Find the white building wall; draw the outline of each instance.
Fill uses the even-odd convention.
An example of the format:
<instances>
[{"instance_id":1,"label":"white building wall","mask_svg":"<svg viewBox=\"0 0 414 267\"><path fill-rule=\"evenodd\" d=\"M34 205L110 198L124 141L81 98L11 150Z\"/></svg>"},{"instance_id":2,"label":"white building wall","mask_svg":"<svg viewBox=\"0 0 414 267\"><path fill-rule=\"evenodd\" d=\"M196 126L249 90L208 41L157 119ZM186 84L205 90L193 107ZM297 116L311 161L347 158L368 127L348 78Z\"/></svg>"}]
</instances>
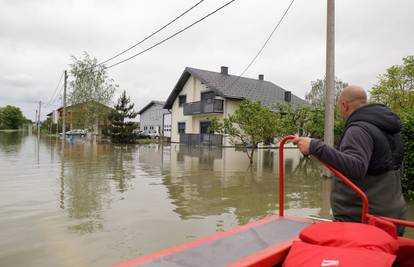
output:
<instances>
[{"instance_id":1,"label":"white building wall","mask_svg":"<svg viewBox=\"0 0 414 267\"><path fill-rule=\"evenodd\" d=\"M226 99L224 105L224 116L226 119L229 115L234 114L235 111L239 108L241 101L237 101L228 99ZM224 136L223 139L223 145L226 146L232 146L234 145L231 141L230 137L226 136Z\"/></svg>"},{"instance_id":2,"label":"white building wall","mask_svg":"<svg viewBox=\"0 0 414 267\"><path fill-rule=\"evenodd\" d=\"M211 118L211 116L204 116L200 115L192 116L184 116L183 110L183 106L179 107L179 95L186 95L186 103L195 102L200 101L201 96L201 92L210 91L206 86L202 84L200 80L196 79L192 76L190 77L184 86L182 90L176 98L173 104L171 111L172 115L171 132L171 142L179 142L178 125L179 122L185 122L186 126L185 133L199 133L199 125L200 119L196 116L202 116L206 120L207 117Z\"/></svg>"},{"instance_id":3,"label":"white building wall","mask_svg":"<svg viewBox=\"0 0 414 267\"><path fill-rule=\"evenodd\" d=\"M182 91L179 94L176 98L172 106L171 113L172 113L171 124L171 142L179 142L178 123L183 122L186 124L185 132L199 134L200 132L200 121L211 121L213 117L221 118L226 117L230 114L233 114L235 110L239 107L240 101L235 101L227 99L224 99L224 109L223 114L204 114L189 116L184 116L183 110L183 106L179 107L179 95L186 95L186 103L195 102L200 101L202 92L210 91L201 81L191 76L183 87ZM225 137L223 144L229 146L231 145L229 138ZM221 97L215 97L221 99Z\"/></svg>"},{"instance_id":4,"label":"white building wall","mask_svg":"<svg viewBox=\"0 0 414 267\"><path fill-rule=\"evenodd\" d=\"M170 112L166 109L163 109L163 106L158 104L154 104L142 113L140 115L140 129L148 133L150 132L154 133L161 134L161 128L163 124L163 114L168 113Z\"/></svg>"},{"instance_id":5,"label":"white building wall","mask_svg":"<svg viewBox=\"0 0 414 267\"><path fill-rule=\"evenodd\" d=\"M163 136L166 137L170 138L171 136L171 123L172 123L171 119L171 115L170 113L166 113L162 116L164 116L163 125L162 127L163 131Z\"/></svg>"}]
</instances>

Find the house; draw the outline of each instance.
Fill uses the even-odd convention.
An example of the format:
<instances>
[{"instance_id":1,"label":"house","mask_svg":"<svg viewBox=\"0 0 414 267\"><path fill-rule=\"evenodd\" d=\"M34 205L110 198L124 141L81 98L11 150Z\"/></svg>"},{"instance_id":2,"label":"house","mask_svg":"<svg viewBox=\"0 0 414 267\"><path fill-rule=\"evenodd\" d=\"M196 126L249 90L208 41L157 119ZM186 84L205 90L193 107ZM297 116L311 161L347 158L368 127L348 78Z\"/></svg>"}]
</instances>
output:
<instances>
[{"instance_id":1,"label":"house","mask_svg":"<svg viewBox=\"0 0 414 267\"><path fill-rule=\"evenodd\" d=\"M109 118L109 114L114 109L103 104L93 101L89 102L71 105L66 107L66 130L70 130L78 128L83 129L87 127L85 121L88 118L85 116L85 112L91 112L98 111L103 113L103 117L98 119L95 124L95 134L101 134L104 129L111 124ZM49 121L58 124L60 128L62 124L63 112L63 106L54 111L50 112L47 116Z\"/></svg>"},{"instance_id":2,"label":"house","mask_svg":"<svg viewBox=\"0 0 414 267\"><path fill-rule=\"evenodd\" d=\"M171 110L172 117L171 128L171 141L189 144L230 145L230 140L219 135L209 132L212 117L216 117L220 119L228 117L231 114L238 108L241 101L247 99L254 101L260 101L263 105L270 106L277 103L285 103L304 104L308 102L294 95L290 92L269 81L264 80L264 75L260 74L257 79L248 78L230 75L226 66L222 66L220 72L216 72L187 67L182 74L166 102L163 108Z\"/></svg>"},{"instance_id":3,"label":"house","mask_svg":"<svg viewBox=\"0 0 414 267\"><path fill-rule=\"evenodd\" d=\"M139 111L140 119L140 129L147 133L156 135L161 136L170 137L171 129L170 116L170 112L166 109L164 109L165 102L159 101L152 101L149 103Z\"/></svg>"}]
</instances>

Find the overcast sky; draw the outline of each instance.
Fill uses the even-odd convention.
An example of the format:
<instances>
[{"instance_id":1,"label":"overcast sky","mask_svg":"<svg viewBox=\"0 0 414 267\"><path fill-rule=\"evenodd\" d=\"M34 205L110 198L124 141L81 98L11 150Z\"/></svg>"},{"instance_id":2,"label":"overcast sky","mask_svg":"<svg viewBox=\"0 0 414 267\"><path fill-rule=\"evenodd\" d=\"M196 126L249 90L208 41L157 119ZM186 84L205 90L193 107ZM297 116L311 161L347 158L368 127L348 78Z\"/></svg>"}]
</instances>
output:
<instances>
[{"instance_id":1,"label":"overcast sky","mask_svg":"<svg viewBox=\"0 0 414 267\"><path fill-rule=\"evenodd\" d=\"M0 0L0 106L13 105L21 107L26 117L34 119L38 101L49 102L62 72L71 62L71 55L78 57L85 51L102 61L125 49L154 31L200 0L149 1L125 0L68 0L64 1L40 0L36 1L10 0ZM151 100L165 100L168 96L186 66L216 71L223 65L228 66L231 74L239 75L259 49L289 4L291 0L237 0L229 6L192 28L149 52L107 71L119 86L115 100L124 88L135 103L137 111ZM377 77L392 65L402 63L402 57L414 54L414 0L336 0L336 76L346 82L361 85L368 90L376 83ZM326 0L296 0L287 16L259 58L244 76L256 78L258 73L263 73L265 78L301 97L309 90L311 81L325 75ZM224 0L205 0L202 4L167 29L136 48L124 57L140 51L189 24L228 1ZM59 105L57 100L55 106L43 107L42 114L46 114Z\"/></svg>"}]
</instances>

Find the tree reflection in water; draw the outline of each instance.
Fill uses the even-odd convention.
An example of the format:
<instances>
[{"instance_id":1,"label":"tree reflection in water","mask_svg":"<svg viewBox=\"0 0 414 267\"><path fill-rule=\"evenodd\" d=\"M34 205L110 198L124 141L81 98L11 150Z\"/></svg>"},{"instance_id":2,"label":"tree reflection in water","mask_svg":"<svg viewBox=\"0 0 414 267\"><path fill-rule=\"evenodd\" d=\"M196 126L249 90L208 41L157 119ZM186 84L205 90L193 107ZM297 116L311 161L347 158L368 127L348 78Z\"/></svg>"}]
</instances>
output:
<instances>
[{"instance_id":1,"label":"tree reflection in water","mask_svg":"<svg viewBox=\"0 0 414 267\"><path fill-rule=\"evenodd\" d=\"M126 192L130 186L130 181L134 176L131 170L134 168L135 154L136 150L135 146L113 146L110 144L105 144L84 143L79 145L69 144L65 144L61 161L61 179L60 206L66 210L70 218L76 219L75 224L68 226L69 230L81 233L88 233L103 230L103 213L111 204L111 190L115 190L121 193Z\"/></svg>"}]
</instances>

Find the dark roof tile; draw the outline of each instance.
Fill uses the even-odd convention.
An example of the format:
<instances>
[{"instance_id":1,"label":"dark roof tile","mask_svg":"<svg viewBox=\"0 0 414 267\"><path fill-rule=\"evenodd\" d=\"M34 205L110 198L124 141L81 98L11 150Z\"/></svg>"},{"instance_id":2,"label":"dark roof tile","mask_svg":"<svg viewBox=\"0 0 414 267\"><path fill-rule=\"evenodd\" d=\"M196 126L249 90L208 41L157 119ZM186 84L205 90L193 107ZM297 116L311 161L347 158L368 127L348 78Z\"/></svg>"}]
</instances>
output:
<instances>
[{"instance_id":1,"label":"dark roof tile","mask_svg":"<svg viewBox=\"0 0 414 267\"><path fill-rule=\"evenodd\" d=\"M182 89L184 85L190 76L191 75L198 79L209 88L215 91L219 95L226 98L243 99L248 99L254 101L260 101L263 105L270 106L276 103L284 103L284 97L286 90L271 82L263 80L241 77L233 75L224 74L217 72L210 71L187 67L184 71L171 94L168 98L164 107L171 110L174 101ZM304 104L308 102L292 94L291 97L291 103L298 104Z\"/></svg>"}]
</instances>

